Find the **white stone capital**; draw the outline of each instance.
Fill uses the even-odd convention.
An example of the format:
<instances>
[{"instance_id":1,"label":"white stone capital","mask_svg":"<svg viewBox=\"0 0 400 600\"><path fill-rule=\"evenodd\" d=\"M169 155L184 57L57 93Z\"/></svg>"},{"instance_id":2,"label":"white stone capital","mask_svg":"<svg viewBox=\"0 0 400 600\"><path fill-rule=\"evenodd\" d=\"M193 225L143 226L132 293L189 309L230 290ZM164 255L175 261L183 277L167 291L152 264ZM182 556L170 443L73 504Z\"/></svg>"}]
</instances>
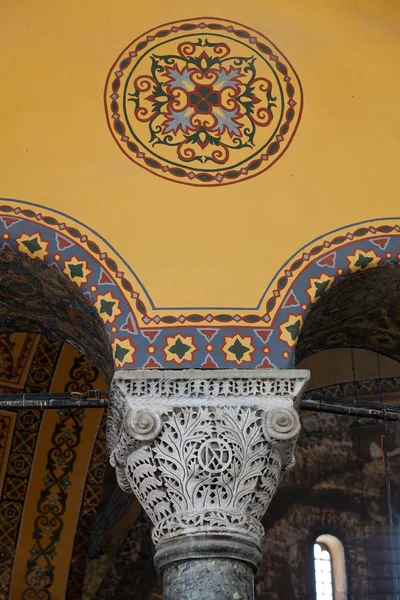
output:
<instances>
[{"instance_id":1,"label":"white stone capital","mask_svg":"<svg viewBox=\"0 0 400 600\"><path fill-rule=\"evenodd\" d=\"M133 491L153 522L153 539L156 544L182 536L201 534L222 534L253 541L258 547L264 534L260 520L267 508L284 472L294 463L294 450L300 428L297 410L301 394L309 378L309 372L302 370L232 370L121 371L116 373L112 385L107 436L111 463L116 469L119 484L124 491Z\"/></svg>"}]
</instances>

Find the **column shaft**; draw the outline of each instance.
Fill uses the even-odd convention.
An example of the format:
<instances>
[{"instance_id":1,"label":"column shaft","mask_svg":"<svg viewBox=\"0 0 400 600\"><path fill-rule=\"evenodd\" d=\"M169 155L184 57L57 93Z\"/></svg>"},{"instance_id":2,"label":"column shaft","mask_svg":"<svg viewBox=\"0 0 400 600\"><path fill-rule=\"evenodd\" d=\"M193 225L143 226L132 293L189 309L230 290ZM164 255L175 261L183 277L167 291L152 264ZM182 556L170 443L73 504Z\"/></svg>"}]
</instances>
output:
<instances>
[{"instance_id":1,"label":"column shaft","mask_svg":"<svg viewBox=\"0 0 400 600\"><path fill-rule=\"evenodd\" d=\"M254 600L254 575L251 565L242 561L228 558L203 558L171 563L166 567L163 574L164 590L164 600Z\"/></svg>"}]
</instances>

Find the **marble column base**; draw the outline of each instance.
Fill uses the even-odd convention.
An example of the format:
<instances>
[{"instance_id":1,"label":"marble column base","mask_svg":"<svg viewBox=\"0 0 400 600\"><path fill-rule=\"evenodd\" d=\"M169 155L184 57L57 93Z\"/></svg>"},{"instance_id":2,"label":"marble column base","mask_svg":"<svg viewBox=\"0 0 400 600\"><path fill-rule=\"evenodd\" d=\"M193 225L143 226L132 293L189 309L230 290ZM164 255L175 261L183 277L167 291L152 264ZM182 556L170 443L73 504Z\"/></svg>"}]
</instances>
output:
<instances>
[{"instance_id":1,"label":"marble column base","mask_svg":"<svg viewBox=\"0 0 400 600\"><path fill-rule=\"evenodd\" d=\"M255 544L246 540L226 535L203 535L199 534L170 540L162 543L157 547L155 558L156 567L163 574L164 594L164 600L254 600L254 575L261 558L260 552Z\"/></svg>"}]
</instances>

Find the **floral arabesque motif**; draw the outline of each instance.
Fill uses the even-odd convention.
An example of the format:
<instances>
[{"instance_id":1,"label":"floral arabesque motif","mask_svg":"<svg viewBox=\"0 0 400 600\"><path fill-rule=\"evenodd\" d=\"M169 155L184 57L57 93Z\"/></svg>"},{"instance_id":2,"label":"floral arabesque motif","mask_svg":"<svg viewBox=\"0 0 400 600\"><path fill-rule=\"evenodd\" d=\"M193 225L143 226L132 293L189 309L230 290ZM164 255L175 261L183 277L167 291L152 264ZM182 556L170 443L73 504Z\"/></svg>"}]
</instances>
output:
<instances>
[{"instance_id":1,"label":"floral arabesque motif","mask_svg":"<svg viewBox=\"0 0 400 600\"><path fill-rule=\"evenodd\" d=\"M164 24L139 36L116 59L108 75L105 92L105 106L109 129L120 149L134 163L159 176L172 181L195 186L222 186L249 179L269 169L285 152L295 136L302 115L303 97L301 83L293 67L275 44L261 33L232 21L210 17Z\"/></svg>"},{"instance_id":2,"label":"floral arabesque motif","mask_svg":"<svg viewBox=\"0 0 400 600\"><path fill-rule=\"evenodd\" d=\"M129 93L128 101L134 104L134 116L138 121L148 123L149 129L149 144L154 148L160 145L176 148L176 159L186 163L195 162L217 166L226 164L236 151L255 148L257 127L268 127L274 119L277 97L273 92L273 82L265 77L258 77L256 70L256 56L244 57L234 56L226 43L210 43L205 37L196 42L184 41L178 45L176 55L152 55L151 75L140 75L133 79L134 92Z\"/></svg>"},{"instance_id":3,"label":"floral arabesque motif","mask_svg":"<svg viewBox=\"0 0 400 600\"><path fill-rule=\"evenodd\" d=\"M71 474L76 460L77 450L81 440L82 424L85 414L84 409L75 409L69 410L61 409L58 413L59 417L54 429L51 441L52 445L47 454L46 474L36 507L37 515L34 521L33 543L25 574L25 588L22 595L23 600L31 600L35 598L42 600L50 600L55 568L53 562L57 553L57 549L64 523L63 517L66 510Z\"/></svg>"}]
</instances>

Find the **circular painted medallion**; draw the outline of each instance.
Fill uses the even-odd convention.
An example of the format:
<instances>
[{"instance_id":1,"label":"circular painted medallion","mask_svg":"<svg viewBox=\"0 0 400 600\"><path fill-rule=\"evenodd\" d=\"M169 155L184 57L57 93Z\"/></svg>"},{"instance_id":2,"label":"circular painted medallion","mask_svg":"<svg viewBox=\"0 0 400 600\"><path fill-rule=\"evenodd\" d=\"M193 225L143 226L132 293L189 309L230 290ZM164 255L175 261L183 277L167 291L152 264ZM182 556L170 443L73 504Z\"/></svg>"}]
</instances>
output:
<instances>
[{"instance_id":1,"label":"circular painted medallion","mask_svg":"<svg viewBox=\"0 0 400 600\"><path fill-rule=\"evenodd\" d=\"M233 22L211 18L199 18L161 26L145 34L130 44L117 59L108 76L105 93L105 103L109 127L117 143L126 155L137 164L158 175L171 180L199 186L223 185L248 179L270 168L287 149L296 131L302 111L302 92L300 82L292 66L272 42L258 32Z\"/></svg>"}]
</instances>

